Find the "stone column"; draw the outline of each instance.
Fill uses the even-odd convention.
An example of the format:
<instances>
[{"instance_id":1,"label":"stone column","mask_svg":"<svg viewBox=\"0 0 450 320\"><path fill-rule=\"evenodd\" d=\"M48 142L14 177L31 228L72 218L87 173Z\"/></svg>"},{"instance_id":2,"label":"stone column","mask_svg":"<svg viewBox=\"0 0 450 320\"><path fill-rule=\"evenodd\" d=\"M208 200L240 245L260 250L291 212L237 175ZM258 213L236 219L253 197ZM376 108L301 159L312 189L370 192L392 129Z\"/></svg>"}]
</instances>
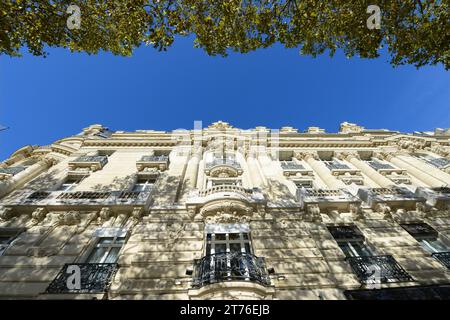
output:
<instances>
[{"instance_id":1,"label":"stone column","mask_svg":"<svg viewBox=\"0 0 450 320\"><path fill-rule=\"evenodd\" d=\"M359 159L359 155L355 152L342 152L337 155L337 158L345 160L349 162L357 168L369 178L381 187L387 187L394 186L395 183L381 174L365 162Z\"/></svg>"},{"instance_id":2,"label":"stone column","mask_svg":"<svg viewBox=\"0 0 450 320\"><path fill-rule=\"evenodd\" d=\"M256 187L262 187L264 183L259 170L255 152L250 152L249 156L247 158L247 162L250 178L253 186Z\"/></svg>"},{"instance_id":3,"label":"stone column","mask_svg":"<svg viewBox=\"0 0 450 320\"><path fill-rule=\"evenodd\" d=\"M48 158L44 158L20 172L10 178L0 182L0 198L4 196L10 192L30 181L45 171L54 164L55 160Z\"/></svg>"},{"instance_id":4,"label":"stone column","mask_svg":"<svg viewBox=\"0 0 450 320\"><path fill-rule=\"evenodd\" d=\"M186 189L189 190L196 188L197 184L198 171L199 167L199 163L202 157L202 148L198 146L198 149L193 151L193 152L189 161L188 162L186 172L184 179L184 184Z\"/></svg>"},{"instance_id":5,"label":"stone column","mask_svg":"<svg viewBox=\"0 0 450 320\"><path fill-rule=\"evenodd\" d=\"M311 167L314 171L330 189L336 189L347 188L346 184L335 177L327 167L326 165L319 160L317 153L313 152L297 152L293 155L300 160L305 160Z\"/></svg>"},{"instance_id":6,"label":"stone column","mask_svg":"<svg viewBox=\"0 0 450 320\"><path fill-rule=\"evenodd\" d=\"M378 158L386 160L394 164L400 168L405 169L414 177L432 187L436 187L440 186L445 185L445 182L439 180L432 176L427 173L428 169L427 167L413 165L400 158L400 156L396 154L381 153L377 153L375 156Z\"/></svg>"},{"instance_id":7,"label":"stone column","mask_svg":"<svg viewBox=\"0 0 450 320\"><path fill-rule=\"evenodd\" d=\"M438 168L434 167L434 166L414 157L407 154L401 154L397 156L401 161L402 161L421 170L424 170L428 175L433 177L436 179L441 181L441 185L450 184L450 174L449 174Z\"/></svg>"}]
</instances>

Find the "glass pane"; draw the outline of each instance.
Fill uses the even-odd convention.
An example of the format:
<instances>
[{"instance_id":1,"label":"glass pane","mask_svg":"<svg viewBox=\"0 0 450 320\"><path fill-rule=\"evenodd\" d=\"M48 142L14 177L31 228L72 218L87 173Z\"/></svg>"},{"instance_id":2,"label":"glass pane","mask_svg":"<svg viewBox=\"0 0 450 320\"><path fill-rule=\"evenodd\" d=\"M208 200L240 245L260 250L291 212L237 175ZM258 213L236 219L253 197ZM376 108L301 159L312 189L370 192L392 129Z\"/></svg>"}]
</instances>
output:
<instances>
[{"instance_id":1,"label":"glass pane","mask_svg":"<svg viewBox=\"0 0 450 320\"><path fill-rule=\"evenodd\" d=\"M226 234L215 234L215 240L222 241L226 240Z\"/></svg>"},{"instance_id":2,"label":"glass pane","mask_svg":"<svg viewBox=\"0 0 450 320\"><path fill-rule=\"evenodd\" d=\"M0 244L9 244L9 243L12 238L8 236L0 236Z\"/></svg>"},{"instance_id":3,"label":"glass pane","mask_svg":"<svg viewBox=\"0 0 450 320\"><path fill-rule=\"evenodd\" d=\"M215 244L215 252L216 254L221 253L225 253L226 251L226 244Z\"/></svg>"},{"instance_id":4,"label":"glass pane","mask_svg":"<svg viewBox=\"0 0 450 320\"><path fill-rule=\"evenodd\" d=\"M119 247L112 247L107 257L104 262L105 263L115 263L117 261L118 257L118 256L120 249Z\"/></svg>"},{"instance_id":5,"label":"glass pane","mask_svg":"<svg viewBox=\"0 0 450 320\"><path fill-rule=\"evenodd\" d=\"M234 243L230 244L230 252L239 252L240 254L241 250L241 246L240 243Z\"/></svg>"},{"instance_id":6,"label":"glass pane","mask_svg":"<svg viewBox=\"0 0 450 320\"><path fill-rule=\"evenodd\" d=\"M240 234L238 233L230 233L229 236L229 240L240 240Z\"/></svg>"},{"instance_id":7,"label":"glass pane","mask_svg":"<svg viewBox=\"0 0 450 320\"><path fill-rule=\"evenodd\" d=\"M136 192L140 192L144 191L145 188L144 185L140 184L136 184L133 186L133 190L131 191Z\"/></svg>"},{"instance_id":8,"label":"glass pane","mask_svg":"<svg viewBox=\"0 0 450 320\"><path fill-rule=\"evenodd\" d=\"M207 234L206 238L208 242L209 241L210 241L212 237L212 235L211 234Z\"/></svg>"},{"instance_id":9,"label":"glass pane","mask_svg":"<svg viewBox=\"0 0 450 320\"><path fill-rule=\"evenodd\" d=\"M249 240L249 235L247 233L243 233L243 239L245 240Z\"/></svg>"},{"instance_id":10,"label":"glass pane","mask_svg":"<svg viewBox=\"0 0 450 320\"><path fill-rule=\"evenodd\" d=\"M99 247L101 248L95 248L87 260L87 263L101 263L104 256L106 254L107 248L103 248Z\"/></svg>"},{"instance_id":11,"label":"glass pane","mask_svg":"<svg viewBox=\"0 0 450 320\"><path fill-rule=\"evenodd\" d=\"M125 238L123 237L120 237L116 238L116 239L115 243L118 244L123 244L125 242Z\"/></svg>"},{"instance_id":12,"label":"glass pane","mask_svg":"<svg viewBox=\"0 0 450 320\"><path fill-rule=\"evenodd\" d=\"M363 243L355 242L340 242L339 245L341 249L347 257L369 256L371 256L371 252L370 251Z\"/></svg>"},{"instance_id":13,"label":"glass pane","mask_svg":"<svg viewBox=\"0 0 450 320\"><path fill-rule=\"evenodd\" d=\"M423 239L419 241L420 245L428 252L434 253L437 252L444 252L448 251L448 247L441 241L437 239Z\"/></svg>"},{"instance_id":14,"label":"glass pane","mask_svg":"<svg viewBox=\"0 0 450 320\"><path fill-rule=\"evenodd\" d=\"M108 244L112 243L114 238L112 237L106 237L104 238L100 238L99 243L100 244Z\"/></svg>"},{"instance_id":15,"label":"glass pane","mask_svg":"<svg viewBox=\"0 0 450 320\"><path fill-rule=\"evenodd\" d=\"M351 245L354 249L357 252L358 256L371 256L371 254L370 250L366 247L364 243L363 243L357 242L359 243L351 243Z\"/></svg>"},{"instance_id":16,"label":"glass pane","mask_svg":"<svg viewBox=\"0 0 450 320\"><path fill-rule=\"evenodd\" d=\"M245 243L245 252L247 253L251 253L251 249L249 243Z\"/></svg>"},{"instance_id":17,"label":"glass pane","mask_svg":"<svg viewBox=\"0 0 450 320\"><path fill-rule=\"evenodd\" d=\"M206 246L206 255L212 254L211 253L211 245L209 242Z\"/></svg>"}]
</instances>

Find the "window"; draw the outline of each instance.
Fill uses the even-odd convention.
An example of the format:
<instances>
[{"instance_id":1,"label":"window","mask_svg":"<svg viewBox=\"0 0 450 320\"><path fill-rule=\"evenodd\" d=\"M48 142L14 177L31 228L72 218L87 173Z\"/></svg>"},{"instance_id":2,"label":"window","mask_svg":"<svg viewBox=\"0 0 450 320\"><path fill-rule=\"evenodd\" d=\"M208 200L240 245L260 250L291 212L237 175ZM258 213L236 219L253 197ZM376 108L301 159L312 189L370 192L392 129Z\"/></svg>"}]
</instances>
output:
<instances>
[{"instance_id":1,"label":"window","mask_svg":"<svg viewBox=\"0 0 450 320\"><path fill-rule=\"evenodd\" d=\"M152 188L156 181L156 178L138 178L136 182L133 187L133 190L131 191L138 192L144 192L151 191Z\"/></svg>"},{"instance_id":2,"label":"window","mask_svg":"<svg viewBox=\"0 0 450 320\"><path fill-rule=\"evenodd\" d=\"M366 161L373 169L378 170L389 170L394 169L394 167L388 163L384 162L382 162L379 160L375 158L371 158L371 160L367 161Z\"/></svg>"},{"instance_id":3,"label":"window","mask_svg":"<svg viewBox=\"0 0 450 320\"><path fill-rule=\"evenodd\" d=\"M251 253L251 250L249 233L243 232L238 233L207 233L206 238L206 255L214 254L229 253Z\"/></svg>"},{"instance_id":4,"label":"window","mask_svg":"<svg viewBox=\"0 0 450 320\"><path fill-rule=\"evenodd\" d=\"M115 236L113 237L99 237L98 241L96 245L88 257L86 261L88 263L114 263L117 261L119 253L125 241L125 236Z\"/></svg>"},{"instance_id":5,"label":"window","mask_svg":"<svg viewBox=\"0 0 450 320\"><path fill-rule=\"evenodd\" d=\"M442 157L430 155L428 154L415 154L416 157L430 164L435 167L440 168L444 168L450 165L450 160Z\"/></svg>"},{"instance_id":6,"label":"window","mask_svg":"<svg viewBox=\"0 0 450 320\"><path fill-rule=\"evenodd\" d=\"M21 233L25 231L25 229L21 228L0 228L0 256L2 256L7 249L20 234Z\"/></svg>"},{"instance_id":7,"label":"window","mask_svg":"<svg viewBox=\"0 0 450 320\"><path fill-rule=\"evenodd\" d=\"M302 188L313 188L313 181L311 180L296 180L294 182L297 188L301 189Z\"/></svg>"},{"instance_id":8,"label":"window","mask_svg":"<svg viewBox=\"0 0 450 320\"><path fill-rule=\"evenodd\" d=\"M350 167L345 164L340 162L336 160L332 160L330 161L324 160L323 163L327 166L329 170L341 170L350 169Z\"/></svg>"},{"instance_id":9,"label":"window","mask_svg":"<svg viewBox=\"0 0 450 320\"><path fill-rule=\"evenodd\" d=\"M57 190L60 191L70 191L72 190L79 185L79 183L85 178L83 177L79 177L73 178L69 177L61 184Z\"/></svg>"},{"instance_id":10,"label":"window","mask_svg":"<svg viewBox=\"0 0 450 320\"><path fill-rule=\"evenodd\" d=\"M365 243L364 237L356 226L337 226L333 227L328 227L329 230L338 244L341 249L347 257L359 257L372 256L372 253Z\"/></svg>"},{"instance_id":11,"label":"window","mask_svg":"<svg viewBox=\"0 0 450 320\"><path fill-rule=\"evenodd\" d=\"M401 226L412 236L416 239L424 250L431 253L444 252L449 251L449 249L438 237L438 233L432 227L425 223L415 223L411 224L402 224Z\"/></svg>"}]
</instances>

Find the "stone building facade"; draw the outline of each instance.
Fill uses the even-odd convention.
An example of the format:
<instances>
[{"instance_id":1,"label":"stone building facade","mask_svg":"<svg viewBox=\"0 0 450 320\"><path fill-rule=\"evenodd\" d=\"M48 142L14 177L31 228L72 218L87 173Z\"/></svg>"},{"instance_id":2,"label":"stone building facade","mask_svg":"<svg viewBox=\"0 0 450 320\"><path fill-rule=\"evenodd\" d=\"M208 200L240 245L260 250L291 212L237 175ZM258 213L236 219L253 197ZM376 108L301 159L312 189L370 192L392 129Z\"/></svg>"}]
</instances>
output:
<instances>
[{"instance_id":1,"label":"stone building facade","mask_svg":"<svg viewBox=\"0 0 450 320\"><path fill-rule=\"evenodd\" d=\"M18 150L0 165L0 299L296 299L449 298L450 292L450 133L444 130L407 134L386 130L369 130L351 123L342 123L338 133L326 133L323 129L311 127L304 131L289 127L273 130L264 127L242 130L220 121L205 128L168 131L139 130L135 132L111 131L100 125L92 125L77 135L62 139L48 146L28 146Z\"/></svg>"}]
</instances>

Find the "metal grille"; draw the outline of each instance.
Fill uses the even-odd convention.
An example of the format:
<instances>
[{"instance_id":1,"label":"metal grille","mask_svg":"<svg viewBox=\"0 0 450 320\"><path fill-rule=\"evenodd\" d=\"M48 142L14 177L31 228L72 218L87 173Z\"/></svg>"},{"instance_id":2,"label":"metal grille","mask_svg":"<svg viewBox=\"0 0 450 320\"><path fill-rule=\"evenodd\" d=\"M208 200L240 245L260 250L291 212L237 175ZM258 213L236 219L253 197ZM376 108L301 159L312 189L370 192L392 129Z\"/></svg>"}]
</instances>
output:
<instances>
[{"instance_id":1,"label":"metal grille","mask_svg":"<svg viewBox=\"0 0 450 320\"><path fill-rule=\"evenodd\" d=\"M364 240L364 236L356 226L329 226L328 229L329 231L332 235L335 240Z\"/></svg>"},{"instance_id":2,"label":"metal grille","mask_svg":"<svg viewBox=\"0 0 450 320\"><path fill-rule=\"evenodd\" d=\"M28 199L38 200L42 200L45 199L50 196L50 192L44 191L35 191L37 192L33 192L30 196L29 194Z\"/></svg>"},{"instance_id":3,"label":"metal grille","mask_svg":"<svg viewBox=\"0 0 450 320\"><path fill-rule=\"evenodd\" d=\"M64 192L60 194L57 198L58 199L105 199L109 197L110 197L111 193L109 192L94 192L84 191L82 192Z\"/></svg>"},{"instance_id":4,"label":"metal grille","mask_svg":"<svg viewBox=\"0 0 450 320\"><path fill-rule=\"evenodd\" d=\"M265 286L270 285L270 279L267 272L264 258L260 258L248 253L232 252L208 255L198 260L194 260L194 268L193 287L200 287L209 284L227 281L247 281L256 282Z\"/></svg>"},{"instance_id":5,"label":"metal grille","mask_svg":"<svg viewBox=\"0 0 450 320\"><path fill-rule=\"evenodd\" d=\"M100 293L105 292L108 288L113 275L118 270L118 263L81 263L79 264L65 264L57 276L47 288L46 293L56 294L67 293ZM69 289L68 282L69 278L73 273L67 271L68 266L78 266L80 269L80 289Z\"/></svg>"},{"instance_id":6,"label":"metal grille","mask_svg":"<svg viewBox=\"0 0 450 320\"><path fill-rule=\"evenodd\" d=\"M168 156L163 155L161 156L143 156L140 161L143 162L166 162L170 159L169 158Z\"/></svg>"},{"instance_id":7,"label":"metal grille","mask_svg":"<svg viewBox=\"0 0 450 320\"><path fill-rule=\"evenodd\" d=\"M350 264L353 270L359 279L361 283L365 284L374 283L381 283L402 282L413 281L412 277L399 265L393 257L389 255L383 256L368 256L350 257L346 259Z\"/></svg>"},{"instance_id":8,"label":"metal grille","mask_svg":"<svg viewBox=\"0 0 450 320\"><path fill-rule=\"evenodd\" d=\"M97 162L101 163L102 166L106 165L106 164L108 161L108 157L106 156L82 156L78 158L73 162Z\"/></svg>"},{"instance_id":9,"label":"metal grille","mask_svg":"<svg viewBox=\"0 0 450 320\"><path fill-rule=\"evenodd\" d=\"M440 252L436 253L433 253L432 256L436 259L440 261L447 269L450 269L450 252Z\"/></svg>"}]
</instances>

